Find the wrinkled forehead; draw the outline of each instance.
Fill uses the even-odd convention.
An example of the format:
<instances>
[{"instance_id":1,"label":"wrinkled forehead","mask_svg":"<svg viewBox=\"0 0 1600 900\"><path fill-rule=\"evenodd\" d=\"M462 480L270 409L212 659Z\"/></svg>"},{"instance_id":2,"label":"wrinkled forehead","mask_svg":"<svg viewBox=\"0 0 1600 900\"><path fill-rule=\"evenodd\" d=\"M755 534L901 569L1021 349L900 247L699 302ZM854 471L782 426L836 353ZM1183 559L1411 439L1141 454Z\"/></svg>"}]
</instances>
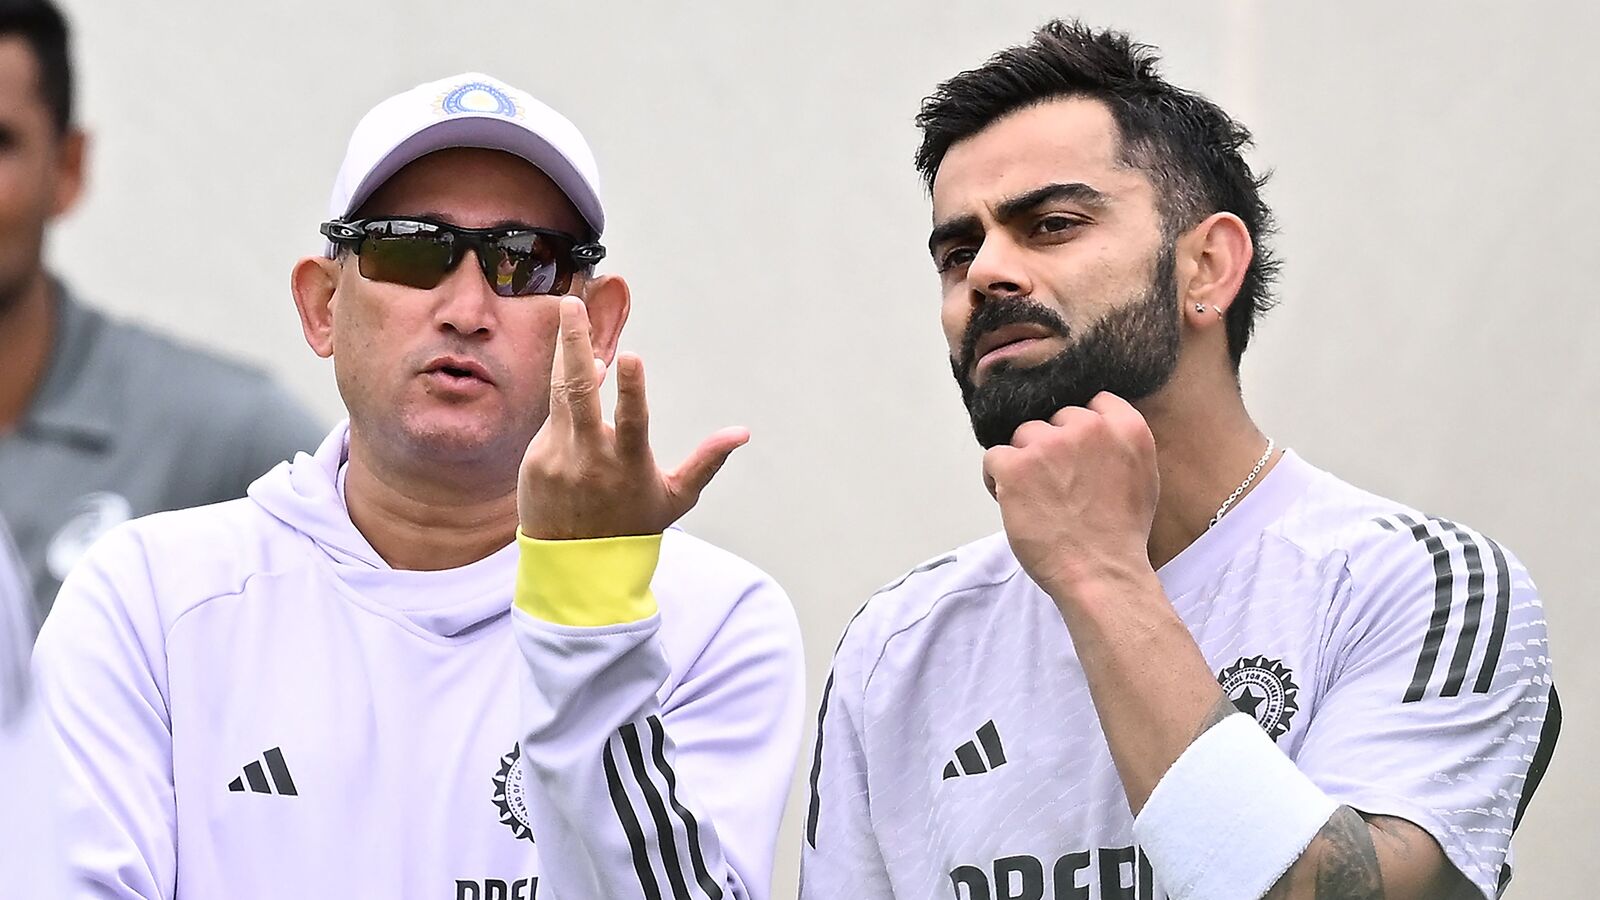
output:
<instances>
[{"instance_id":1,"label":"wrinkled forehead","mask_svg":"<svg viewBox=\"0 0 1600 900\"><path fill-rule=\"evenodd\" d=\"M587 234L587 226L573 203L543 171L525 159L504 151L474 148L450 148L429 153L405 165L377 188L357 212L357 217L402 216L423 216L467 227L491 227L514 224L554 229L576 234Z\"/></svg>"},{"instance_id":2,"label":"wrinkled forehead","mask_svg":"<svg viewBox=\"0 0 1600 900\"><path fill-rule=\"evenodd\" d=\"M1069 98L1043 102L1008 114L977 133L952 145L941 161L932 185L934 223L962 216L986 217L998 203L1048 184L1072 183L1086 185L1115 200L1132 200L1139 195L1141 185L1148 194L1149 182L1142 171L1125 166L1121 160L1120 132L1108 108L1097 99Z\"/></svg>"}]
</instances>

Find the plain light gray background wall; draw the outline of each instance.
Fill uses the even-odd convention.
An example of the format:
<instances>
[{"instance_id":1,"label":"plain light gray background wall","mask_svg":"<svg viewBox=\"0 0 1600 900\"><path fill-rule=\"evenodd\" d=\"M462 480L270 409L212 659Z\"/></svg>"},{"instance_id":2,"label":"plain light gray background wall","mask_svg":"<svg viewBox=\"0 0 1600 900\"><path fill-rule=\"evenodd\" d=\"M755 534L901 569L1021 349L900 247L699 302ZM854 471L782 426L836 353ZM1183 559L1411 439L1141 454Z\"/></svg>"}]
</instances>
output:
<instances>
[{"instance_id":1,"label":"plain light gray background wall","mask_svg":"<svg viewBox=\"0 0 1600 900\"><path fill-rule=\"evenodd\" d=\"M1600 13L1586 0L1538 4L1161 2L811 3L310 3L238 4L65 0L76 24L83 121L95 134L88 199L54 234L54 266L102 306L269 367L331 421L340 410L328 367L303 346L286 287L292 261L320 246L316 230L349 130L362 112L387 94L456 71L479 68L531 90L575 119L597 149L611 218L608 267L631 278L636 308L624 342L649 362L658 450L674 460L712 427L742 422L754 430L688 524L767 568L789 589L804 624L813 704L841 627L873 588L919 560L997 527L938 333L936 281L923 248L929 208L910 165L916 104L938 81L1017 41L1053 14L1121 27L1162 48L1173 80L1208 93L1257 132L1256 167L1278 172L1266 194L1281 222L1282 307L1265 320L1243 369L1246 397L1267 432L1350 481L1486 530L1520 553L1544 591L1567 718L1557 758L1519 837L1515 899L1588 897L1600 882L1600 782L1589 765L1600 746L1600 662L1587 643L1600 630L1593 595L1600 391L1594 276L1600 184L1592 168L1600 128L1592 54ZM777 897L793 894L799 802L782 837Z\"/></svg>"}]
</instances>

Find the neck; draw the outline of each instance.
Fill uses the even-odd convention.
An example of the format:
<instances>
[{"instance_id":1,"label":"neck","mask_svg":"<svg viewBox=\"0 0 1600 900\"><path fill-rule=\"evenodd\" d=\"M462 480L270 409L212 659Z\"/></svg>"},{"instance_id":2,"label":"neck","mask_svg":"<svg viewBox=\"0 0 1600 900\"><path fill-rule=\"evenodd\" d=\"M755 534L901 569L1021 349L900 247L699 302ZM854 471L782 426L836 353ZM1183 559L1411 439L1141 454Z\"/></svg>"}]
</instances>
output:
<instances>
[{"instance_id":1,"label":"neck","mask_svg":"<svg viewBox=\"0 0 1600 900\"><path fill-rule=\"evenodd\" d=\"M13 297L0 299L0 359L6 360L5 377L0 379L0 433L10 431L25 414L46 374L52 348L55 325L54 302L48 279L41 268L21 284Z\"/></svg>"},{"instance_id":2,"label":"neck","mask_svg":"<svg viewBox=\"0 0 1600 900\"><path fill-rule=\"evenodd\" d=\"M1237 387L1231 380L1225 385L1219 384L1185 392L1179 384L1139 405L1154 435L1157 449L1160 495L1148 547L1152 566L1158 569L1199 538L1208 528L1217 510L1246 478L1262 456L1268 440L1248 415ZM1234 502L1235 507L1262 480L1279 458L1275 452L1250 486Z\"/></svg>"},{"instance_id":3,"label":"neck","mask_svg":"<svg viewBox=\"0 0 1600 900\"><path fill-rule=\"evenodd\" d=\"M464 566L489 556L513 541L517 525L516 474L514 465L508 477L486 477L481 470L469 473L442 472L437 464L397 465L372 454L352 429L346 481L346 501L352 522L390 567L403 570L440 570Z\"/></svg>"}]
</instances>

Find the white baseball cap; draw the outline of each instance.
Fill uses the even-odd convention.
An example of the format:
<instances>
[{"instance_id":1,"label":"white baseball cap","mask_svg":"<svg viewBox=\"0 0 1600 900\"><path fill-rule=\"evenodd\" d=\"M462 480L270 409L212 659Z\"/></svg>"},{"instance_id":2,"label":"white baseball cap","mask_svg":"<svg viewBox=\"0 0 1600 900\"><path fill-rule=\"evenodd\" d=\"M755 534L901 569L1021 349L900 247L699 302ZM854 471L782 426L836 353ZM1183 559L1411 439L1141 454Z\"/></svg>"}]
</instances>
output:
<instances>
[{"instance_id":1,"label":"white baseball cap","mask_svg":"<svg viewBox=\"0 0 1600 900\"><path fill-rule=\"evenodd\" d=\"M544 172L567 196L598 238L603 233L604 213L599 194L599 177L593 153L583 136L569 119L525 92L482 73L465 73L423 84L385 100L370 110L357 124L334 184L328 210L331 218L342 219L352 214L387 180L407 164L433 151L450 148L480 148L504 151L523 158Z\"/></svg>"}]
</instances>

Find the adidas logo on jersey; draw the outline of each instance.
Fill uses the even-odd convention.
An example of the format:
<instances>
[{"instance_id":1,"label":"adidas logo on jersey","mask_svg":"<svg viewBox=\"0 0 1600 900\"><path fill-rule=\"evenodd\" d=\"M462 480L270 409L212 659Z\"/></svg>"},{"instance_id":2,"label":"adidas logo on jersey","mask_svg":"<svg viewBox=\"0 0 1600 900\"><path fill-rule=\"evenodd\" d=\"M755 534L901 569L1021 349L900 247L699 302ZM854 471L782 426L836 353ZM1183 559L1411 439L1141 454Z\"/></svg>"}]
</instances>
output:
<instances>
[{"instance_id":1,"label":"adidas logo on jersey","mask_svg":"<svg viewBox=\"0 0 1600 900\"><path fill-rule=\"evenodd\" d=\"M230 792L251 792L265 794L275 793L286 796L297 796L298 792L286 764L280 748L275 747L266 751L263 756L266 766L264 771L262 761L252 761L244 767L242 776L233 779L228 788ZM271 778L270 785L268 778L269 772Z\"/></svg>"},{"instance_id":2,"label":"adidas logo on jersey","mask_svg":"<svg viewBox=\"0 0 1600 900\"><path fill-rule=\"evenodd\" d=\"M946 763L942 775L942 781L966 775L982 774L1005 764L1007 760L995 722L990 720L976 730L976 741L967 741L956 749L954 759Z\"/></svg>"}]
</instances>

